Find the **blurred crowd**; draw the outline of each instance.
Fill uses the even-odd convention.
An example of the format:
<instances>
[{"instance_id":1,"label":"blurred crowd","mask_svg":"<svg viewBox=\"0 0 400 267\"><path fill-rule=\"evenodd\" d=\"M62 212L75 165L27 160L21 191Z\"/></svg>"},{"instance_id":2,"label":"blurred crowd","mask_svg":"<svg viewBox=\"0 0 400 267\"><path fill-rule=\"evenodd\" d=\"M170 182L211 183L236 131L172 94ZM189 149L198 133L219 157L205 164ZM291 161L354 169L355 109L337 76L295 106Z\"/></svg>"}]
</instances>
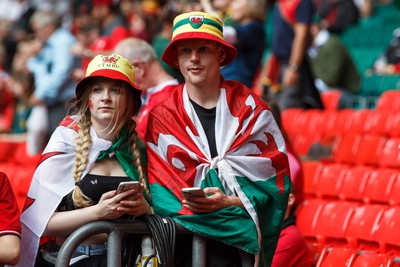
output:
<instances>
[{"instance_id":1,"label":"blurred crowd","mask_svg":"<svg viewBox=\"0 0 400 267\"><path fill-rule=\"evenodd\" d=\"M220 71L224 78L238 80L261 95L272 95L282 109L293 107L310 108L323 108L319 94L330 88L340 89L351 94L357 93L360 79L351 57L335 35L340 34L347 27L356 23L361 18L372 16L374 2L370 0L313 1L309 0L292 1L248 0L88 0L45 1L35 0L1 0L0 8L0 133L27 133L28 149L29 154L36 154L42 149L48 137L68 111L68 103L74 96L74 86L84 76L87 65L95 55L110 53L121 40L131 37L142 39L152 45L161 64L165 71L180 82L184 80L179 70L161 62L161 55L171 39L173 20L177 14L189 11L204 11L219 15L224 22L224 38L238 49L238 58ZM381 58L376 69L384 69L381 63L389 61ZM274 25L272 35L267 30L271 21ZM334 64L323 63L334 59ZM296 90L283 90L286 86Z\"/></svg>"}]
</instances>

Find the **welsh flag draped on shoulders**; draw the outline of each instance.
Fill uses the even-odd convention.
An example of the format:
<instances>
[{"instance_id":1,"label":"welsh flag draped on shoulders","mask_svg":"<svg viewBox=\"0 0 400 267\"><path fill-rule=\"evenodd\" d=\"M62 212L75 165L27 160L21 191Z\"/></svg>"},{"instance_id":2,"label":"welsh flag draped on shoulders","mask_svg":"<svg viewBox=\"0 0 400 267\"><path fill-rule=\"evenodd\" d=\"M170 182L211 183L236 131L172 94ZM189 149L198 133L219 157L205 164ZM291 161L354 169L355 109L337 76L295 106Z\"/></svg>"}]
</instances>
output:
<instances>
[{"instance_id":1,"label":"welsh flag draped on shoulders","mask_svg":"<svg viewBox=\"0 0 400 267\"><path fill-rule=\"evenodd\" d=\"M216 110L216 125L215 134L218 157L211 158L207 138L199 120L191 104L184 83L172 93L170 98L150 112L146 139L148 158L148 176L155 213L165 217L170 217L189 230L209 238L217 240L245 251L256 256L256 266L270 266L286 209L290 185L289 169L284 140L268 106L247 88L236 82L221 79L221 91ZM238 195L245 206L245 210L238 207L224 208L212 213L202 214L195 214L181 205L183 198L180 192L181 188L193 186L208 187L219 187L228 195Z\"/></svg>"},{"instance_id":2,"label":"welsh flag draped on shoulders","mask_svg":"<svg viewBox=\"0 0 400 267\"><path fill-rule=\"evenodd\" d=\"M75 155L75 140L77 136L77 125L74 123L75 117L67 116L59 125L52 135L42 155L36 168L21 216L22 233L21 236L21 255L20 260L17 266L25 267L34 266L40 239L51 216L61 201L63 197L73 190L75 183L72 173L74 165ZM85 176L99 157L106 151L115 146L109 141L97 137L95 131L91 128L90 133L92 140L92 146L90 147L88 164L81 177ZM133 179L137 179L136 169L133 164L129 164L122 167L128 176ZM128 160L133 160L124 156Z\"/></svg>"}]
</instances>

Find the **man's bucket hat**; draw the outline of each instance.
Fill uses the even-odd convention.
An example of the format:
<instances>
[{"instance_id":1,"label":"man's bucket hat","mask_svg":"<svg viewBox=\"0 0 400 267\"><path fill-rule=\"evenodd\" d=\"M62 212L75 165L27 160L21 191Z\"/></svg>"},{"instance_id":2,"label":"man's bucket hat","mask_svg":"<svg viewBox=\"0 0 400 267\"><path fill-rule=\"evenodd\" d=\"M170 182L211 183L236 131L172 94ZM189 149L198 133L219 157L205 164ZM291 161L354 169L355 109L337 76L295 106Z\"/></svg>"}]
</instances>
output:
<instances>
[{"instance_id":1,"label":"man's bucket hat","mask_svg":"<svg viewBox=\"0 0 400 267\"><path fill-rule=\"evenodd\" d=\"M223 37L223 23L218 17L204 12L190 12L179 15L174 19L173 26L173 33L171 41L164 51L162 56L162 60L169 65L173 67L178 68L176 63L177 55L174 45L177 41L183 40L200 39L210 40L218 42L224 47L226 55L224 61L220 64L223 66L236 59L237 49L225 41Z\"/></svg>"}]
</instances>

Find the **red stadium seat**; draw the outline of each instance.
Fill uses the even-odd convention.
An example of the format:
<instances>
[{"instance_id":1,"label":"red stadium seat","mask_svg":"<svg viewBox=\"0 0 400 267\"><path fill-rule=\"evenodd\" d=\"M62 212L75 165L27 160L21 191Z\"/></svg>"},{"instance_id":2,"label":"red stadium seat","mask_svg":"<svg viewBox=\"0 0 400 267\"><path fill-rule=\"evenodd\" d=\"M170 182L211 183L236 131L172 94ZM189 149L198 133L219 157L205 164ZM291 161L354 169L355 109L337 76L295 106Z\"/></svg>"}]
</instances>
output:
<instances>
[{"instance_id":1,"label":"red stadium seat","mask_svg":"<svg viewBox=\"0 0 400 267\"><path fill-rule=\"evenodd\" d=\"M400 206L394 206L386 210L380 220L376 231L374 235L374 240L380 243L381 249L384 253L392 252L397 255L400 255Z\"/></svg>"},{"instance_id":2,"label":"red stadium seat","mask_svg":"<svg viewBox=\"0 0 400 267\"><path fill-rule=\"evenodd\" d=\"M340 106L340 100L342 96L342 91L337 89L330 89L321 93L321 98L325 109L328 110L338 110Z\"/></svg>"},{"instance_id":3,"label":"red stadium seat","mask_svg":"<svg viewBox=\"0 0 400 267\"><path fill-rule=\"evenodd\" d=\"M357 251L354 249L350 248L332 247L327 251L326 256L325 256L319 261L318 262L316 266L319 267L333 267L350 266L354 261L357 255Z\"/></svg>"},{"instance_id":4,"label":"red stadium seat","mask_svg":"<svg viewBox=\"0 0 400 267\"><path fill-rule=\"evenodd\" d=\"M399 112L400 110L400 90L387 90L383 92L379 98L376 106L376 110L380 111Z\"/></svg>"},{"instance_id":5,"label":"red stadium seat","mask_svg":"<svg viewBox=\"0 0 400 267\"><path fill-rule=\"evenodd\" d=\"M315 229L320 214L326 202L324 200L316 199L306 199L301 205L298 210L296 216L297 214L297 225L304 236L308 241L316 242L316 238Z\"/></svg>"},{"instance_id":6,"label":"red stadium seat","mask_svg":"<svg viewBox=\"0 0 400 267\"><path fill-rule=\"evenodd\" d=\"M350 119L349 131L357 133L365 133L365 125L366 123L370 118L374 111L370 109L359 109L361 110L356 110L349 119Z\"/></svg>"},{"instance_id":7,"label":"red stadium seat","mask_svg":"<svg viewBox=\"0 0 400 267\"><path fill-rule=\"evenodd\" d=\"M315 189L316 196L318 197L325 198L323 197L339 198L339 191L344 177L346 173L350 166L344 164L340 164L332 163L334 164L325 163L320 173L319 178L316 182Z\"/></svg>"},{"instance_id":8,"label":"red stadium seat","mask_svg":"<svg viewBox=\"0 0 400 267\"><path fill-rule=\"evenodd\" d=\"M365 165L378 166L380 158L386 141L386 137L379 135L368 134L364 134L359 144L355 162L358 165Z\"/></svg>"},{"instance_id":9,"label":"red stadium seat","mask_svg":"<svg viewBox=\"0 0 400 267\"><path fill-rule=\"evenodd\" d=\"M359 202L363 201L363 197L366 183L369 177L373 170L373 168L369 166L354 166L349 168L344 176L343 181L339 190L339 198L342 200L354 200Z\"/></svg>"},{"instance_id":10,"label":"red stadium seat","mask_svg":"<svg viewBox=\"0 0 400 267\"><path fill-rule=\"evenodd\" d=\"M379 166L383 167L400 168L400 137L394 137L387 140L382 150L381 156L379 162Z\"/></svg>"},{"instance_id":11,"label":"red stadium seat","mask_svg":"<svg viewBox=\"0 0 400 267\"><path fill-rule=\"evenodd\" d=\"M398 171L396 178L391 187L391 191L389 197L389 204L394 206L396 205L400 205L400 171Z\"/></svg>"},{"instance_id":12,"label":"red stadium seat","mask_svg":"<svg viewBox=\"0 0 400 267\"><path fill-rule=\"evenodd\" d=\"M298 155L303 156L307 155L311 146L315 143L319 142L320 135L316 134L304 133L299 133L294 136L292 144L295 151Z\"/></svg>"},{"instance_id":13,"label":"red stadium seat","mask_svg":"<svg viewBox=\"0 0 400 267\"><path fill-rule=\"evenodd\" d=\"M323 167L323 164L317 161L304 161L303 160L302 165L304 184L304 190L303 190L305 198L312 197L316 196L315 195L315 186L319 177L321 171Z\"/></svg>"},{"instance_id":14,"label":"red stadium seat","mask_svg":"<svg viewBox=\"0 0 400 267\"><path fill-rule=\"evenodd\" d=\"M366 203L378 203L389 204L390 195L392 186L396 180L399 172L394 169L386 168L378 168L373 171L369 177L366 183L364 191L363 198Z\"/></svg>"},{"instance_id":15,"label":"red stadium seat","mask_svg":"<svg viewBox=\"0 0 400 267\"><path fill-rule=\"evenodd\" d=\"M358 133L350 132L351 133L344 134L339 141L337 146L334 151L334 161L338 163L354 164L355 162L356 156L362 137L362 135Z\"/></svg>"},{"instance_id":16,"label":"red stadium seat","mask_svg":"<svg viewBox=\"0 0 400 267\"><path fill-rule=\"evenodd\" d=\"M323 254L327 247L323 244L316 242L307 242L308 249L312 259L313 259L314 265L317 263L321 256L322 258L323 256Z\"/></svg>"},{"instance_id":17,"label":"red stadium seat","mask_svg":"<svg viewBox=\"0 0 400 267\"><path fill-rule=\"evenodd\" d=\"M390 120L388 123L390 126L390 132L389 132L392 137L400 137L400 112L398 112L391 115Z\"/></svg>"},{"instance_id":18,"label":"red stadium seat","mask_svg":"<svg viewBox=\"0 0 400 267\"><path fill-rule=\"evenodd\" d=\"M336 122L339 112L338 110L321 110L319 118L317 122L313 122L315 125L315 129L317 129L318 133L325 134L331 134L335 128L336 126Z\"/></svg>"},{"instance_id":19,"label":"red stadium seat","mask_svg":"<svg viewBox=\"0 0 400 267\"><path fill-rule=\"evenodd\" d=\"M347 240L345 235L349 221L353 214L356 207L357 207L358 203L353 202L339 201L331 201L326 203L320 213L315 227L315 231L318 242L320 243L332 245L343 245L347 244Z\"/></svg>"},{"instance_id":20,"label":"red stadium seat","mask_svg":"<svg viewBox=\"0 0 400 267\"><path fill-rule=\"evenodd\" d=\"M289 138L292 138L297 132L298 128L299 116L301 116L303 109L297 108L293 108L289 109L286 109L282 111L281 112L281 116L282 126L286 133L288 134Z\"/></svg>"},{"instance_id":21,"label":"red stadium seat","mask_svg":"<svg viewBox=\"0 0 400 267\"><path fill-rule=\"evenodd\" d=\"M364 132L370 134L378 134L388 136L390 136L392 116L394 114L388 111L381 111L383 112L374 111L369 117L369 120L365 121Z\"/></svg>"},{"instance_id":22,"label":"red stadium seat","mask_svg":"<svg viewBox=\"0 0 400 267\"><path fill-rule=\"evenodd\" d=\"M356 258L353 265L350 267L388 267L392 266L393 261L393 257L389 255L377 253L370 253L366 252L359 255Z\"/></svg>"},{"instance_id":23,"label":"red stadium seat","mask_svg":"<svg viewBox=\"0 0 400 267\"><path fill-rule=\"evenodd\" d=\"M351 118L356 111L355 109L342 109L337 112L336 120L335 118L335 124L334 128L331 129L332 134L342 135L342 134L346 133L350 130Z\"/></svg>"},{"instance_id":24,"label":"red stadium seat","mask_svg":"<svg viewBox=\"0 0 400 267\"><path fill-rule=\"evenodd\" d=\"M356 207L347 227L346 236L348 243L352 247L356 248L360 250L379 250L379 245L373 238L375 231L382 216L387 207L386 205L376 205L364 205Z\"/></svg>"}]
</instances>

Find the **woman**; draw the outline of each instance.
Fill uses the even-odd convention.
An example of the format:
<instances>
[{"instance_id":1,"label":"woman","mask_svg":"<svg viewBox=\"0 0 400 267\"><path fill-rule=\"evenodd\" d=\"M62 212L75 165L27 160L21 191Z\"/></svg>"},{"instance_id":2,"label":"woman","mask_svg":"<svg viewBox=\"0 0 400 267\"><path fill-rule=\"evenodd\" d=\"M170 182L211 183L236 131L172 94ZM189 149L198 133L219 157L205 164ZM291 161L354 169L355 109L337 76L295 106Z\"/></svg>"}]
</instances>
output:
<instances>
[{"instance_id":1,"label":"woman","mask_svg":"<svg viewBox=\"0 0 400 267\"><path fill-rule=\"evenodd\" d=\"M244 84L249 88L253 88L257 73L261 67L262 59L265 48L265 35L264 22L266 15L266 0L232 0L231 5L230 3L231 18L235 24L232 26L224 26L223 31L224 39L232 45L237 48L237 56L234 61L221 69L221 73L225 80L236 80Z\"/></svg>"},{"instance_id":2,"label":"woman","mask_svg":"<svg viewBox=\"0 0 400 267\"><path fill-rule=\"evenodd\" d=\"M149 195L143 169L146 158L144 145L137 137L135 129L136 124L132 117L136 115L141 105L140 94L134 83L134 70L129 61L118 55L113 54L108 56L98 55L89 63L85 78L80 81L76 88L76 115L64 119L53 134L44 152L34 175L24 211L21 216L23 230L22 239L22 256L19 266L33 266L37 254L36 266L53 266L56 259L59 248L67 237L76 229L92 221L116 219L125 214L135 216L151 213L151 208L146 199ZM100 234L89 238L77 248L71 259L79 260L71 266L106 266L106 234ZM133 189L120 193L115 192L119 183L132 180L141 181L144 192ZM52 237L52 241L48 242L38 250L39 237Z\"/></svg>"}]
</instances>

